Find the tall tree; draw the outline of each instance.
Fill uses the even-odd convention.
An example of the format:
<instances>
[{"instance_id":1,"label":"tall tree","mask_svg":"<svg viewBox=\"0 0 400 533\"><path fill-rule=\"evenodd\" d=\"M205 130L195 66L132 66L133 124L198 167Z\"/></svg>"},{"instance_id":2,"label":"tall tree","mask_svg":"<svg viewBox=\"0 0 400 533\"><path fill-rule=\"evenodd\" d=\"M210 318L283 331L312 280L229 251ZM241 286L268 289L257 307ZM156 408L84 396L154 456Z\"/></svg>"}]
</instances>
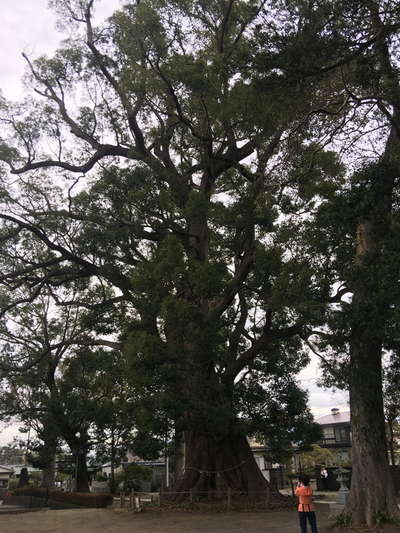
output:
<instances>
[{"instance_id":1,"label":"tall tree","mask_svg":"<svg viewBox=\"0 0 400 533\"><path fill-rule=\"evenodd\" d=\"M352 452L353 471L351 492L348 506L354 526L372 525L380 513L398 517L398 510L387 460L382 390L382 360L383 348L390 344L389 326L393 324L399 302L398 295L398 185L400 146L399 141L399 103L398 62L393 43L397 42L399 6L394 2L359 1L350 3L337 2L331 12L336 11L335 25L336 36L342 44L338 48L338 52L325 48L322 61L329 59L328 69L343 81L342 89L352 102L357 104L351 129L344 128L348 138L338 136L336 144L348 161L348 181L341 190L325 191L318 206L310 233L313 246L309 253L316 253L320 264L314 269L322 285L335 283L343 297L340 307L332 305L326 316L330 329L325 325L317 330L321 347L325 345L327 358L324 366L335 382L349 387L353 437ZM352 146L352 157L346 156L346 150ZM366 150L367 141L372 142L372 150ZM340 353L343 357L332 356L332 350Z\"/></svg>"},{"instance_id":2,"label":"tall tree","mask_svg":"<svg viewBox=\"0 0 400 533\"><path fill-rule=\"evenodd\" d=\"M400 380L399 363L397 353L392 356L389 366L388 364L384 370L384 380L383 384L384 402L384 406L388 447L388 453L391 464L394 465L398 464L399 446L399 440L400 404Z\"/></svg>"},{"instance_id":3,"label":"tall tree","mask_svg":"<svg viewBox=\"0 0 400 533\"><path fill-rule=\"evenodd\" d=\"M291 58L302 39L310 43L309 26L289 17L288 11L272 2L128 2L102 30L92 27L93 0L61 0L53 2L67 23L78 26L75 35L51 58L27 59L31 86L40 98L15 106L2 103L11 137L1 147L2 158L13 175L21 176L20 189L10 182L3 190L4 258L14 260L1 279L12 291L23 282L27 299L34 299L43 287L71 284L87 287L79 304L97 310L96 327L107 329L110 315L119 314L119 329L136 381L144 380L143 388L157 397L187 444L186 470L177 486L183 490L208 487L211 477L204 474L219 471L230 486L246 491L265 490L266 482L255 464L246 438L247 424L241 418L244 394L252 394L254 376L262 374L265 385L273 382L272 375L281 372L294 392L294 376L307 359L293 338L313 316L303 302L320 300L321 294L314 286L306 262L292 260L285 250L284 234L277 232L280 192L292 184L293 146L301 149L309 112L321 105L313 79L286 72L288 48ZM314 170L320 179L329 179L331 163L319 158ZM284 418L289 433L296 424L296 409L288 409ZM27 257L21 252L23 240L35 243ZM325 33L324 23L313 31L317 38ZM281 21L287 18L287 35Z\"/></svg>"},{"instance_id":4,"label":"tall tree","mask_svg":"<svg viewBox=\"0 0 400 533\"><path fill-rule=\"evenodd\" d=\"M19 303L17 308L5 304L0 330L1 349L0 374L2 393L0 404L0 419L5 420L12 418L22 423L26 430L32 429L36 432L35 447L36 461L44 469L43 486L51 487L54 482L55 455L59 441L66 441L76 459L78 488L82 491L89 490L86 463L86 456L89 446L89 428L103 420L107 402L105 398L110 391L102 384L100 363L106 358L109 365L114 357L102 352L95 357L88 348L79 348L79 344L101 343L101 339L90 339L87 328L83 327L79 308L62 307L57 309L54 305L54 290L52 295L43 293L33 302L25 302L19 290L13 295ZM82 367L83 352L85 356L85 368Z\"/></svg>"}]
</instances>

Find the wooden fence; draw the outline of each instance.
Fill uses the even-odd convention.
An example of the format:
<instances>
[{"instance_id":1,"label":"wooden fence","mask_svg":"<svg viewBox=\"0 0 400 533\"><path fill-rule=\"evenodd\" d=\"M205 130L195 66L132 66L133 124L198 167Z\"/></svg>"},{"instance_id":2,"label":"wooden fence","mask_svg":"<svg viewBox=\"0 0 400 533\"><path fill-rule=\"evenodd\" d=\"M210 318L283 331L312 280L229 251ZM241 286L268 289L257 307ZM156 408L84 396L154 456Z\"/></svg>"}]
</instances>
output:
<instances>
[{"instance_id":1,"label":"wooden fence","mask_svg":"<svg viewBox=\"0 0 400 533\"><path fill-rule=\"evenodd\" d=\"M232 509L233 503L236 498L246 498L246 501L253 502L257 501L260 506L267 510L270 508L270 493L269 489L262 492L250 492L245 494L233 491L229 488L225 491L213 491L201 492L197 491L177 492L166 491L150 492L131 491L127 493L121 491L119 497L114 498L114 502L121 508L128 508L132 510L140 511L146 505L160 506L165 502L173 502L175 497L182 496L185 502L193 503L206 501L210 503L218 503L225 506L226 510Z\"/></svg>"}]
</instances>

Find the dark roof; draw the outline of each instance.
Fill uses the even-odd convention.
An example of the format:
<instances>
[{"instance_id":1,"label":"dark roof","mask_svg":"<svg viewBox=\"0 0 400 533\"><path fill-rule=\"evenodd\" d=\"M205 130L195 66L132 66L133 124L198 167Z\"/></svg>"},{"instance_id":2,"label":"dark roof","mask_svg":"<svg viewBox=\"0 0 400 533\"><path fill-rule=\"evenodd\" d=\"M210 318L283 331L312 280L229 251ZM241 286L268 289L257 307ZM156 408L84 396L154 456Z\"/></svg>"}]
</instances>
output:
<instances>
[{"instance_id":1,"label":"dark roof","mask_svg":"<svg viewBox=\"0 0 400 533\"><path fill-rule=\"evenodd\" d=\"M350 411L340 412L339 410L336 414L332 414L326 415L317 419L316 418L316 423L320 424L321 425L330 425L337 424L350 423Z\"/></svg>"}]
</instances>

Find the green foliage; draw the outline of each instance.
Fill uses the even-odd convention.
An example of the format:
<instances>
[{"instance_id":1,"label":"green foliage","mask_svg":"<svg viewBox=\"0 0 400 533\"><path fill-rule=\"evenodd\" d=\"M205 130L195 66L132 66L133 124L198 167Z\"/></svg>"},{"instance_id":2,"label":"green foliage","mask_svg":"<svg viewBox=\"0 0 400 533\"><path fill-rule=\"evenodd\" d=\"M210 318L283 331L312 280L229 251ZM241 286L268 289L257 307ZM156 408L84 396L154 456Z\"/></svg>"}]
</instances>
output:
<instances>
[{"instance_id":1,"label":"green foliage","mask_svg":"<svg viewBox=\"0 0 400 533\"><path fill-rule=\"evenodd\" d=\"M377 512L376 512L373 517L374 523L379 527L384 525L385 524L394 524L398 526L400 525L400 521L392 516L386 511L388 510L381 510Z\"/></svg>"},{"instance_id":2,"label":"green foliage","mask_svg":"<svg viewBox=\"0 0 400 533\"><path fill-rule=\"evenodd\" d=\"M98 472L96 475L96 481L100 482L104 482L108 481L108 478L106 474L101 472Z\"/></svg>"},{"instance_id":3,"label":"green foliage","mask_svg":"<svg viewBox=\"0 0 400 533\"><path fill-rule=\"evenodd\" d=\"M20 475L18 483L18 488L22 488L28 486L29 484L29 479L30 477L28 473L28 469L26 467L22 467L24 468L21 468Z\"/></svg>"},{"instance_id":4,"label":"green foliage","mask_svg":"<svg viewBox=\"0 0 400 533\"><path fill-rule=\"evenodd\" d=\"M131 445L132 452L133 452L139 457L144 460L153 460L159 457L164 448L164 442L160 439L154 436L149 432L139 431L132 440ZM145 423L141 424L144 429Z\"/></svg>"},{"instance_id":5,"label":"green foliage","mask_svg":"<svg viewBox=\"0 0 400 533\"><path fill-rule=\"evenodd\" d=\"M309 362L306 344L317 327L322 334L315 347L327 355L324 368L335 371L326 381L347 387L350 332L355 328L380 331L388 347L398 328L398 219L389 232L383 222L375 232L381 248L361 265L354 262L356 233L359 222L373 212L384 217L378 176L392 174L397 161L368 161L357 173L337 146L365 149L357 137L381 119L366 109L365 102L390 103L389 82L374 62L374 27L366 4L342 2L222 2L146 0L125 3L102 28L94 27L88 0L56 0L52 1L64 24L74 28L74 35L52 56L30 61L29 85L41 99L14 106L3 101L6 140L0 148L0 160L22 179L4 177L1 198L4 223L1 232L2 306L6 314L1 324L3 412L39 426L43 449L35 450L45 462L43 450L63 437L74 452L87 451L93 441L99 442L97 454L118 463L131 442L146 456L156 453L172 434L194 429L220 443L240 432L261 437L276 458L286 457L294 443L306 447L319 436L307 405L307 396L296 382L296 374ZM351 295L362 285L368 297L357 309L351 305ZM385 24L396 20L396 9L386 14ZM347 300L332 294L339 286ZM102 343L117 350L94 348Z\"/></svg>"},{"instance_id":6,"label":"green foliage","mask_svg":"<svg viewBox=\"0 0 400 533\"><path fill-rule=\"evenodd\" d=\"M13 491L13 490L17 489L18 485L18 479L14 478L10 478L8 484L8 488Z\"/></svg>"},{"instance_id":7,"label":"green foliage","mask_svg":"<svg viewBox=\"0 0 400 533\"><path fill-rule=\"evenodd\" d=\"M351 513L343 512L342 512L335 517L335 523L337 526L346 528L350 525L352 516Z\"/></svg>"},{"instance_id":8,"label":"green foliage","mask_svg":"<svg viewBox=\"0 0 400 533\"><path fill-rule=\"evenodd\" d=\"M141 466L134 463L129 463L124 466L123 472L119 472L116 476L116 482L117 486L123 485L123 490L140 490L140 481L150 481L152 478L152 472L151 468Z\"/></svg>"},{"instance_id":9,"label":"green foliage","mask_svg":"<svg viewBox=\"0 0 400 533\"><path fill-rule=\"evenodd\" d=\"M299 455L299 459L302 465L306 470L311 471L314 469L314 475L315 473L314 465L319 465L323 464L329 466L334 466L338 464L332 451L326 448L321 448L318 444L313 444L310 451L303 452Z\"/></svg>"}]
</instances>

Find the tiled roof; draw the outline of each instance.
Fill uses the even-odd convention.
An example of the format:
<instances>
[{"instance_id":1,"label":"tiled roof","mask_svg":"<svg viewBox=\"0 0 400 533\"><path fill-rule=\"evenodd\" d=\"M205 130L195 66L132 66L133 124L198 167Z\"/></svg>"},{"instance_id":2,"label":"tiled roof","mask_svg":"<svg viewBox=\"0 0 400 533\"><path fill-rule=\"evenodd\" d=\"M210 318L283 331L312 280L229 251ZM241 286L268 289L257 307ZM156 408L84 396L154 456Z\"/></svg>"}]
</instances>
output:
<instances>
[{"instance_id":1,"label":"tiled roof","mask_svg":"<svg viewBox=\"0 0 400 533\"><path fill-rule=\"evenodd\" d=\"M342 423L350 423L350 411L340 412L339 410L336 414L332 414L326 415L317 419L316 418L316 423L320 424L321 425L330 425Z\"/></svg>"},{"instance_id":2,"label":"tiled roof","mask_svg":"<svg viewBox=\"0 0 400 533\"><path fill-rule=\"evenodd\" d=\"M13 471L13 469L5 466L4 465L0 465L0 473L9 473L7 472L12 473Z\"/></svg>"},{"instance_id":3,"label":"tiled roof","mask_svg":"<svg viewBox=\"0 0 400 533\"><path fill-rule=\"evenodd\" d=\"M7 467L3 467L11 471L13 471L15 475L20 475L21 469L23 468L27 468L28 472L29 473L34 472L38 472L41 470L40 469L33 467L29 465L18 464L16 465L8 465Z\"/></svg>"}]
</instances>

